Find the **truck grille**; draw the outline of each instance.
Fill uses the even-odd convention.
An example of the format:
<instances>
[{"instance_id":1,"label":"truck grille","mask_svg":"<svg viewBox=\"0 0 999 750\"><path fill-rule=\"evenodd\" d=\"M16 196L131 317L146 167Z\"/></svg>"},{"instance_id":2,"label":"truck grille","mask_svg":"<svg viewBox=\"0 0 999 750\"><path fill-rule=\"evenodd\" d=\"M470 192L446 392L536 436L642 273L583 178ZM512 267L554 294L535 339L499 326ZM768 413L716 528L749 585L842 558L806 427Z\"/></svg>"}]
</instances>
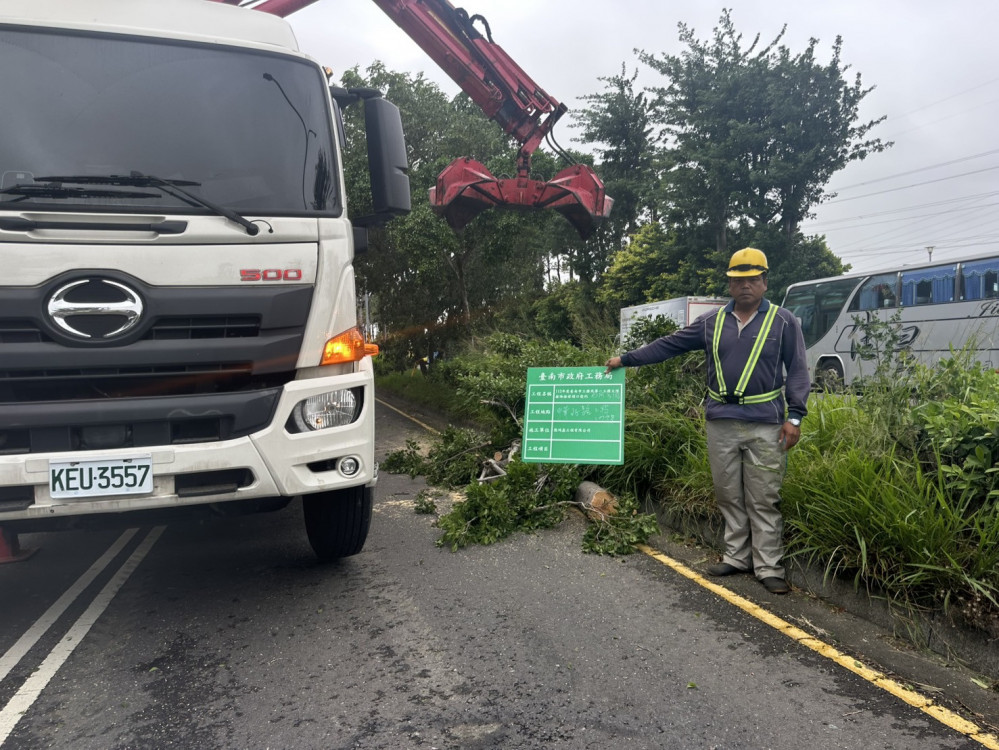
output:
<instances>
[{"instance_id":1,"label":"truck grille","mask_svg":"<svg viewBox=\"0 0 999 750\"><path fill-rule=\"evenodd\" d=\"M281 392L279 387L254 392L99 401L59 402L9 405L0 416L0 456L63 451L92 451L212 442L239 438L260 430L270 423ZM24 426L27 419L31 420L31 426Z\"/></svg>"},{"instance_id":2,"label":"truck grille","mask_svg":"<svg viewBox=\"0 0 999 750\"><path fill-rule=\"evenodd\" d=\"M179 395L236 390L280 384L283 378L252 378L250 363L209 364L198 365L175 365L23 371L0 369L0 403L95 399L108 399Z\"/></svg>"},{"instance_id":3,"label":"truck grille","mask_svg":"<svg viewBox=\"0 0 999 750\"><path fill-rule=\"evenodd\" d=\"M202 316L198 317L187 317L165 318L158 321L143 335L142 340L217 339L257 337L260 332L260 316ZM0 344L31 343L52 343L53 339L33 320L0 320Z\"/></svg>"},{"instance_id":4,"label":"truck grille","mask_svg":"<svg viewBox=\"0 0 999 750\"><path fill-rule=\"evenodd\" d=\"M68 450L94 450L228 440L249 434L269 425L283 385L294 378L314 291L309 285L242 287L151 287L121 274L80 271L62 275L37 288L0 288L0 455ZM85 338L66 333L56 326L46 309L48 295L80 276L119 279L144 300L140 322L126 338L102 340L101 332ZM74 330L89 330L87 322L74 320Z\"/></svg>"}]
</instances>

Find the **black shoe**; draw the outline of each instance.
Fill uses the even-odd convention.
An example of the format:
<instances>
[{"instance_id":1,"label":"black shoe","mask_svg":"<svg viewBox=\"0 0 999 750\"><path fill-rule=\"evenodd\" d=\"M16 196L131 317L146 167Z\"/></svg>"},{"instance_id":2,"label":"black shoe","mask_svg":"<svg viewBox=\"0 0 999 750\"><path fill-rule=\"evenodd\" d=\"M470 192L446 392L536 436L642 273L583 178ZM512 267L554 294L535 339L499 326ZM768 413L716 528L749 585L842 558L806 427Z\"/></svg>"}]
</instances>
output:
<instances>
[{"instance_id":1,"label":"black shoe","mask_svg":"<svg viewBox=\"0 0 999 750\"><path fill-rule=\"evenodd\" d=\"M712 576L719 577L748 573L749 570L738 568L727 563L722 562L710 565L706 569L707 573Z\"/></svg>"},{"instance_id":2,"label":"black shoe","mask_svg":"<svg viewBox=\"0 0 999 750\"><path fill-rule=\"evenodd\" d=\"M781 595L789 593L790 588L786 581L782 578L774 577L767 577L760 580L761 584L771 593Z\"/></svg>"}]
</instances>

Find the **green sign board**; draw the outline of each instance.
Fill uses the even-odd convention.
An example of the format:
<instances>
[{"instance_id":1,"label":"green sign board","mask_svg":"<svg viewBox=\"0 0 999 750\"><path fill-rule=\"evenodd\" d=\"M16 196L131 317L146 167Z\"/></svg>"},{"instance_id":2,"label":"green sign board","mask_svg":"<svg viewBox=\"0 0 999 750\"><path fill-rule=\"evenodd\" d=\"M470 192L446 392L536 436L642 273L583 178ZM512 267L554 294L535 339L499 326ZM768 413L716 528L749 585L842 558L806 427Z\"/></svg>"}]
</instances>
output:
<instances>
[{"instance_id":1,"label":"green sign board","mask_svg":"<svg viewBox=\"0 0 999 750\"><path fill-rule=\"evenodd\" d=\"M623 465L625 367L605 374L605 367L551 367L528 369L524 433L521 452L524 462Z\"/></svg>"}]
</instances>

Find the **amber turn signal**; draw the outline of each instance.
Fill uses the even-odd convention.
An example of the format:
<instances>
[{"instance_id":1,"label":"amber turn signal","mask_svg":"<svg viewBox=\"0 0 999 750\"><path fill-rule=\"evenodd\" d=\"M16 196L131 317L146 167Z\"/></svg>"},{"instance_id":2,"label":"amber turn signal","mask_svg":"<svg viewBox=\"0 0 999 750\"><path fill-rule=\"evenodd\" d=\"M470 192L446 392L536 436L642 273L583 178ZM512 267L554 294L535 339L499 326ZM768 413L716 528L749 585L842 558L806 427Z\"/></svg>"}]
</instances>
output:
<instances>
[{"instance_id":1,"label":"amber turn signal","mask_svg":"<svg viewBox=\"0 0 999 750\"><path fill-rule=\"evenodd\" d=\"M379 347L374 344L367 343L359 327L355 327L336 336L326 342L320 365L340 364L358 361L369 355L374 356L379 353Z\"/></svg>"}]
</instances>

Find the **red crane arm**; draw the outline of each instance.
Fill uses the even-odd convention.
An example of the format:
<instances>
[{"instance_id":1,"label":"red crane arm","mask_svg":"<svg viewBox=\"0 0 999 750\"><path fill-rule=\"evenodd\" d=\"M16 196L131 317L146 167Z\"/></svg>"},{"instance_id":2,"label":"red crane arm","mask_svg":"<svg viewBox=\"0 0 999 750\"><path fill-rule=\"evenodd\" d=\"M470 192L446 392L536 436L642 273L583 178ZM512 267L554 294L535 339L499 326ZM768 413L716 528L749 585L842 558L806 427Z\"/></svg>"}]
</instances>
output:
<instances>
[{"instance_id":1,"label":"red crane arm","mask_svg":"<svg viewBox=\"0 0 999 750\"><path fill-rule=\"evenodd\" d=\"M530 179L530 158L567 108L539 87L501 47L493 42L486 20L455 7L447 0L372 0L436 62L487 115L520 144L516 179L497 179L480 163L469 158L456 159L438 178L436 188L431 189L431 201L436 211L444 216L452 227L461 228L482 211L493 206L531 209L552 208L563 213L585 238L609 213L614 200L606 195L601 181L588 165L575 165L559 173L549 183ZM284 17L318 0L264 0L253 8ZM486 37L475 26L478 21L485 27ZM239 6L242 0L217 0Z\"/></svg>"},{"instance_id":2,"label":"red crane arm","mask_svg":"<svg viewBox=\"0 0 999 750\"><path fill-rule=\"evenodd\" d=\"M530 156L539 146L566 108L536 84L508 54L489 37L483 37L473 24L479 17L471 17L461 8L455 8L446 0L374 0L462 89L490 118L496 122L521 145L520 154L527 159L523 167L527 169Z\"/></svg>"}]
</instances>

